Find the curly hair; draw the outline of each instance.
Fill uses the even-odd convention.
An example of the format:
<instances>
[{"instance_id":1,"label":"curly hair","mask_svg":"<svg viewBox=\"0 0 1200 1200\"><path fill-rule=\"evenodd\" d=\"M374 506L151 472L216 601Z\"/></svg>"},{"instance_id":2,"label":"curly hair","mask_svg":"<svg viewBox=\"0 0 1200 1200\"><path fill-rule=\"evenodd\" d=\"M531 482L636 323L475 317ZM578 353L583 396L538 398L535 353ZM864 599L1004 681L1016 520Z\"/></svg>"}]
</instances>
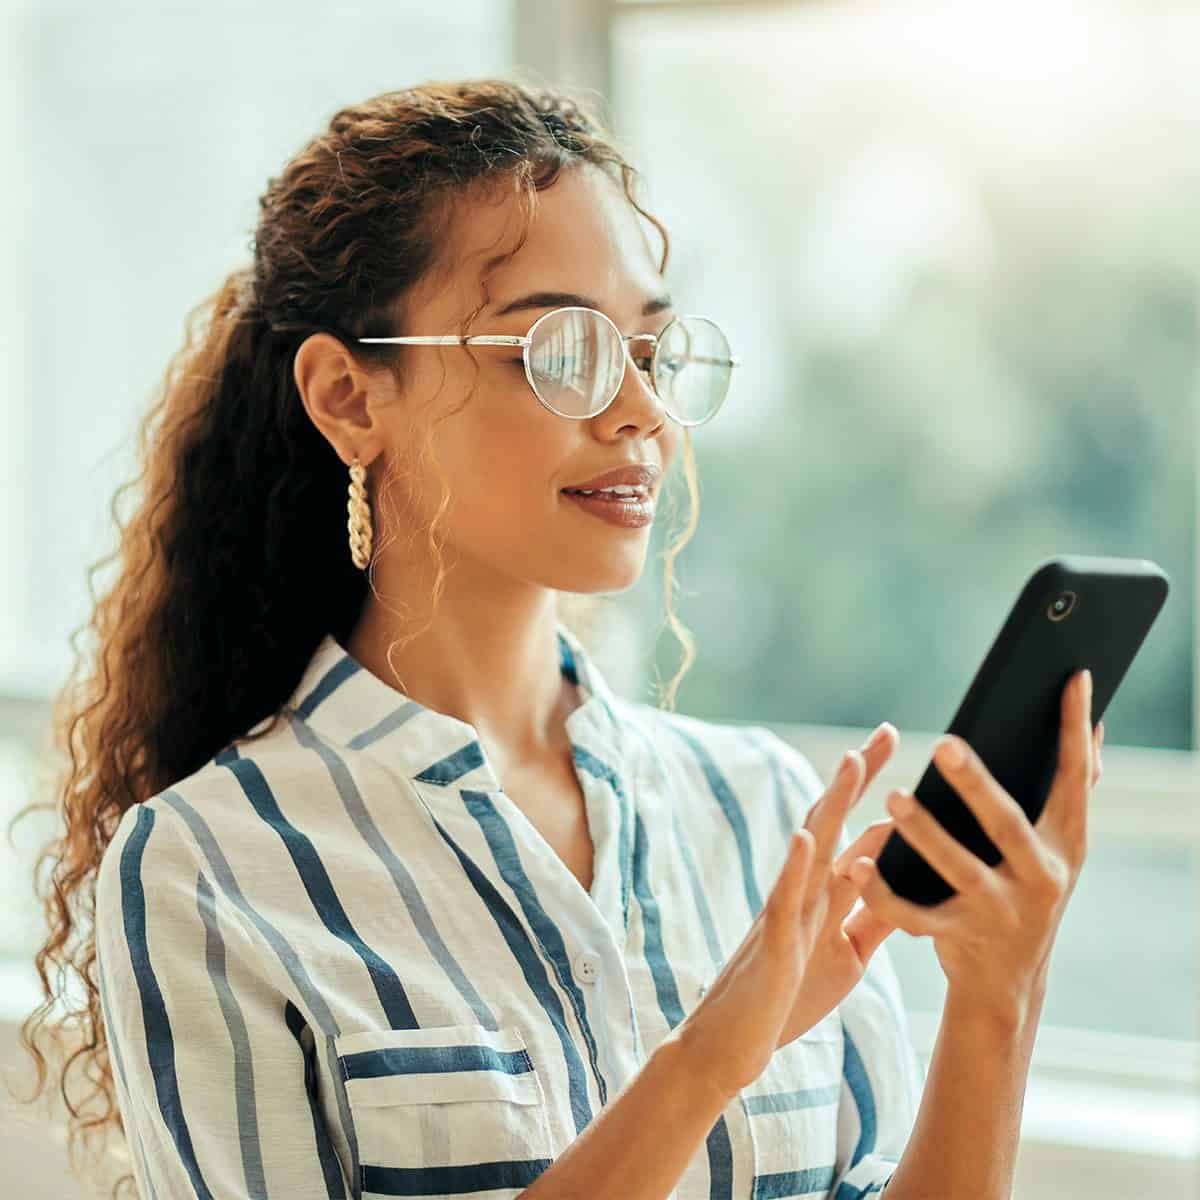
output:
<instances>
[{"instance_id":1,"label":"curly hair","mask_svg":"<svg viewBox=\"0 0 1200 1200\"><path fill-rule=\"evenodd\" d=\"M431 81L345 107L269 181L261 197L251 264L238 269L186 316L184 344L172 357L139 430L140 471L111 500L118 547L87 571L92 614L70 637L74 667L52 705L43 798L19 811L13 822L38 809L53 814L58 834L43 847L34 865L34 891L45 912L47 934L34 959L44 999L22 1024L21 1042L36 1063L35 1100L51 1075L42 1046L53 1046L68 1119L67 1148L75 1172L78 1146L125 1128L115 1096L95 968L95 881L101 858L124 811L199 769L234 738L270 734L319 641L327 632L345 641L375 580L353 565L346 546L346 469L306 414L291 369L303 338L321 329L349 341L359 359L404 377L404 347L353 342L359 336L390 333L413 286L445 269L444 238L453 205L476 187L510 187L523 205L523 245L538 193L573 163L592 163L619 180L628 199L661 233L664 270L669 246L666 230L633 196L638 177L595 112L568 92L499 79ZM665 618L683 646L683 662L658 703L673 709L678 685L694 659L694 639L673 613L674 561L696 528L699 495L689 429L683 428L683 456L691 512L678 540L664 551ZM438 563L431 615L444 579L439 522L450 494L442 477L443 496L423 536ZM116 560L115 580L101 598L96 595L95 574ZM141 486L136 509L124 523L117 505L126 491ZM379 489L383 498L402 470L393 463ZM92 632L94 657L85 659L78 637ZM429 436L407 463L428 461ZM133 1175L115 1181L114 1196Z\"/></svg>"}]
</instances>

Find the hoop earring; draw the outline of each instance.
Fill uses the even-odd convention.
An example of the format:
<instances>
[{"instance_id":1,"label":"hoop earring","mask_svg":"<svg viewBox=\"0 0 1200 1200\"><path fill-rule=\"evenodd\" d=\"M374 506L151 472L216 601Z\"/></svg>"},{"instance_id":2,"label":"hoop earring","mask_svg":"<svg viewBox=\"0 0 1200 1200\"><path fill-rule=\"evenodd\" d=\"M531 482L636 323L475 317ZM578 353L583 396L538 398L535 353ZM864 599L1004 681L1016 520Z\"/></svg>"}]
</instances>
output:
<instances>
[{"instance_id":1,"label":"hoop earring","mask_svg":"<svg viewBox=\"0 0 1200 1200\"><path fill-rule=\"evenodd\" d=\"M366 570L370 562L373 538L371 515L364 484L365 469L356 455L349 469L351 478L348 505L348 528L351 554L355 567Z\"/></svg>"}]
</instances>

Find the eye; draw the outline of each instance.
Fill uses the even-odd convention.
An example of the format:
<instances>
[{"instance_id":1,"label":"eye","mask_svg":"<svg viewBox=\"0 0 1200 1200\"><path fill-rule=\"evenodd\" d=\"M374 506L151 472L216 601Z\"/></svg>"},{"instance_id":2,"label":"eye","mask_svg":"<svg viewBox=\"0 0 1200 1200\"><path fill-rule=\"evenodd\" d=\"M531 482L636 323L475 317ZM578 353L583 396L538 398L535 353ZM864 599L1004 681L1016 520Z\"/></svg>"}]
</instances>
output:
<instances>
[{"instance_id":1,"label":"eye","mask_svg":"<svg viewBox=\"0 0 1200 1200\"><path fill-rule=\"evenodd\" d=\"M638 342L631 345L630 352L635 365L644 372L650 371L654 352L650 344L645 342Z\"/></svg>"}]
</instances>

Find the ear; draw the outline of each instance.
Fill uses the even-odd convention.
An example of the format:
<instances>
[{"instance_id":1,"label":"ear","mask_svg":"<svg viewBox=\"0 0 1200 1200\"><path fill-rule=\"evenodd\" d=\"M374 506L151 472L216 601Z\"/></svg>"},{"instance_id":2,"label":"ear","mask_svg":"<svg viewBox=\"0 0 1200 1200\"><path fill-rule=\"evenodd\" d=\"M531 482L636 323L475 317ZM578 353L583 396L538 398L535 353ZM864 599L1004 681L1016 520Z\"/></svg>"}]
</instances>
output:
<instances>
[{"instance_id":1,"label":"ear","mask_svg":"<svg viewBox=\"0 0 1200 1200\"><path fill-rule=\"evenodd\" d=\"M297 350L293 360L293 377L308 416L348 467L356 455L364 465L368 465L384 447L381 425L372 402L372 377L338 338L322 331L308 336Z\"/></svg>"}]
</instances>

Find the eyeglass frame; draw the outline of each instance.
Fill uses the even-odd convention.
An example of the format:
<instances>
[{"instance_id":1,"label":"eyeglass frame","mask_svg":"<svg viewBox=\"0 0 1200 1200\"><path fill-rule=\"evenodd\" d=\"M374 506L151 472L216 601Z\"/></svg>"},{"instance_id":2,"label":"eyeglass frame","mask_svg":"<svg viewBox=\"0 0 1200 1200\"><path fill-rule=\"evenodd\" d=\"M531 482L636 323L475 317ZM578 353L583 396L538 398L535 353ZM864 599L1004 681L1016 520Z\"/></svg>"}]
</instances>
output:
<instances>
[{"instance_id":1,"label":"eyeglass frame","mask_svg":"<svg viewBox=\"0 0 1200 1200\"><path fill-rule=\"evenodd\" d=\"M656 359L663 338L677 321L694 317L712 324L729 343L724 331L713 319L696 314L682 314L674 317L659 335L647 333L623 335L612 320L600 310L580 305L570 305L551 309L537 318L525 335L416 335L356 338L357 342L416 345L468 345L522 347L525 377L538 402L557 416L570 420L589 420L605 412L616 399L624 380L624 373L607 401L593 413L576 416L559 412L542 397L534 382L530 365L530 350L535 330L543 321L562 312L583 311L595 314L610 326L620 341L627 361L640 371L629 350L629 343L635 341L649 341L653 343L650 365L650 381L654 394L672 420L684 427L696 427L711 421L723 407L729 391L728 380L721 401L714 410L700 421L682 421L668 410L658 390L655 378ZM692 361L737 367L742 361L732 354L726 359L703 356Z\"/></svg>"}]
</instances>

